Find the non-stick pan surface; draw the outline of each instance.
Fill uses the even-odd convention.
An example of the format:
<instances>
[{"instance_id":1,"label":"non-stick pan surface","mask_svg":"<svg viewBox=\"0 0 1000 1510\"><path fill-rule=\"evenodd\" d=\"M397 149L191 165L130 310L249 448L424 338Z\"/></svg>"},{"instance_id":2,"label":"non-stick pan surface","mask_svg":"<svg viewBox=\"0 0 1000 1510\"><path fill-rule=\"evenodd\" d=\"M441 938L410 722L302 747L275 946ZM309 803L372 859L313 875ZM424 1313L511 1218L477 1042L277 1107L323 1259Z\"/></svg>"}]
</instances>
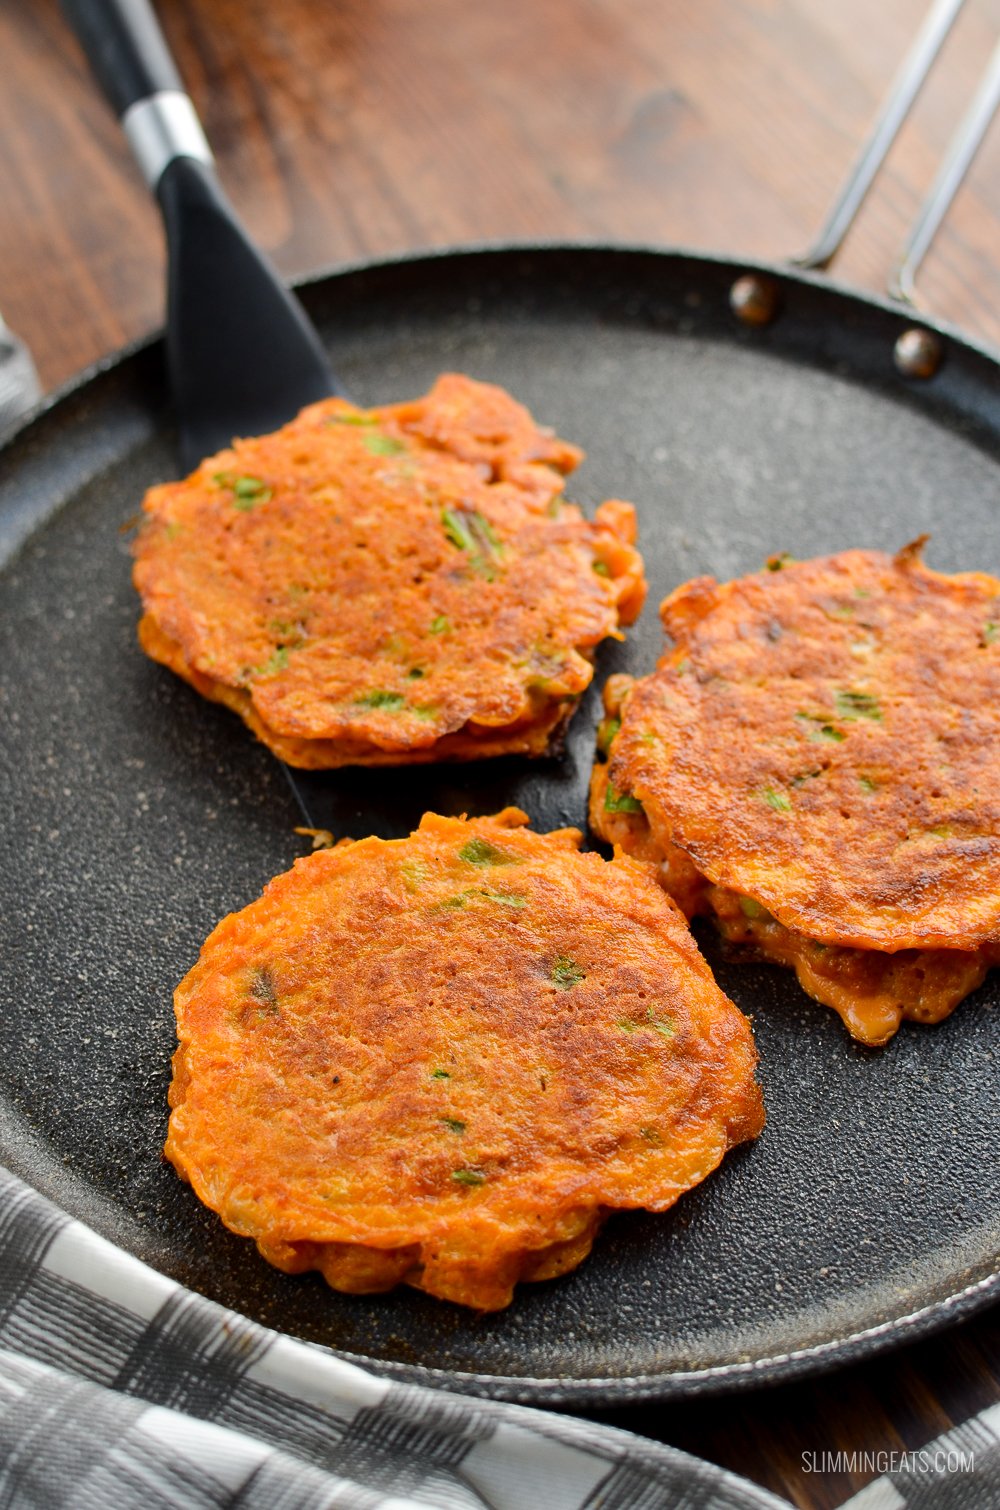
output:
<instances>
[{"instance_id":1,"label":"non-stick pan surface","mask_svg":"<svg viewBox=\"0 0 1000 1510\"><path fill-rule=\"evenodd\" d=\"M138 653L124 524L148 484L176 473L157 346L130 355L83 381L25 430L0 459L0 516L7 533L1 663L5 770L0 1158L73 1213L161 1270L262 1322L420 1379L530 1400L635 1399L752 1383L852 1357L969 1311L992 1295L1000 1236L999 971L941 1027L906 1026L882 1052L854 1045L833 1012L811 1003L785 970L724 964L709 934L701 939L724 988L754 1019L769 1119L765 1133L665 1216L616 1216L576 1274L519 1291L509 1311L483 1318L408 1290L372 1299L334 1294L316 1277L283 1277L207 1212L161 1158L174 1027L170 995L218 918L249 901L305 848L283 771L232 715L207 703ZM805 278L784 280L782 313L766 331L741 331L727 309L733 265L680 255L556 248L437 256L352 271L315 282L304 294L350 391L366 403L420 393L445 368L501 382L589 455L570 491L588 506L615 494L637 502L652 597L638 628L599 658L597 685L613 670L649 671L662 645L655 604L677 582L704 571L725 578L754 569L774 550L804 556L858 545L891 549L928 530L934 566L1000 570L1000 384L989 356L949 339L940 375L920 387L895 376L891 354L901 314ZM320 821L350 834L406 832L425 809L488 811L514 800L541 830L583 820L598 697L592 691L577 717L562 760L314 777L309 785Z\"/></svg>"}]
</instances>

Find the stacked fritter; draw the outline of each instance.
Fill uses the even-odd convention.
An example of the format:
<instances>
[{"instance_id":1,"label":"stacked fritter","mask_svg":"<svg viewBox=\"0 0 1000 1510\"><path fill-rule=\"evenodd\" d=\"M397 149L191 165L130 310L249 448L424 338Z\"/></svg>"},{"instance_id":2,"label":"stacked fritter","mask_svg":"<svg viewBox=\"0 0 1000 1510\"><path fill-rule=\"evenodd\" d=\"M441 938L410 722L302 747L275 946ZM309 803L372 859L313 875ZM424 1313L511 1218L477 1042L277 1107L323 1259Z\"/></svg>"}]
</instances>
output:
<instances>
[{"instance_id":1,"label":"stacked fritter","mask_svg":"<svg viewBox=\"0 0 1000 1510\"><path fill-rule=\"evenodd\" d=\"M723 585L708 577L688 582L665 600L660 613L673 646L649 678L610 680L599 742L608 761L594 770L591 826L623 851L659 863L662 882L688 915L711 912L725 938L763 958L791 966L808 994L836 1009L855 1038L873 1046L888 1041L903 1019L939 1022L1000 962L1000 581L981 573L944 576L922 564L920 540L895 556L857 550L811 561L771 560L770 570Z\"/></svg>"},{"instance_id":2,"label":"stacked fritter","mask_svg":"<svg viewBox=\"0 0 1000 1510\"><path fill-rule=\"evenodd\" d=\"M664 896L651 865L579 853L580 832L531 833L524 814L509 808L495 818L466 820L428 816L407 840L364 839L312 855L269 884L259 900L219 924L176 994L178 1031L167 1155L231 1230L255 1238L264 1257L288 1273L317 1268L336 1289L379 1292L402 1282L485 1311L506 1306L517 1281L565 1274L587 1255L603 1217L614 1207L665 1210L716 1167L730 1147L761 1132L763 1115L749 1023L716 985L679 912Z\"/></svg>"},{"instance_id":3,"label":"stacked fritter","mask_svg":"<svg viewBox=\"0 0 1000 1510\"><path fill-rule=\"evenodd\" d=\"M278 756L294 766L383 765L547 752L557 740L592 675L593 649L638 615L646 591L631 504L613 500L600 506L592 523L562 497L563 483L583 453L537 426L527 410L498 387L447 374L420 400L363 411L339 398L313 405L275 434L237 441L182 481L150 489L133 574L145 608L139 634L144 649L211 698L231 706Z\"/></svg>"}]
</instances>

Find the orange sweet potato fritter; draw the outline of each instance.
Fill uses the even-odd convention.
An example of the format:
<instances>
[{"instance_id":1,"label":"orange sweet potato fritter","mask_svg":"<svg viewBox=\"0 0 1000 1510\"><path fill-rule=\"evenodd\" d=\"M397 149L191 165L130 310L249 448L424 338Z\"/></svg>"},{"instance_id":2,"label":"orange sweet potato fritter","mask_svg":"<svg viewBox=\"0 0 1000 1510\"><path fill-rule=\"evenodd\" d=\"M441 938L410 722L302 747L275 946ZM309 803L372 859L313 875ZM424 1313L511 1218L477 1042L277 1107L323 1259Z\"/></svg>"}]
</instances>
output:
<instances>
[{"instance_id":1,"label":"orange sweet potato fritter","mask_svg":"<svg viewBox=\"0 0 1000 1510\"><path fill-rule=\"evenodd\" d=\"M364 411L337 398L311 406L275 434L235 441L232 449L208 459L185 480L151 488L135 550L134 580L144 606L139 638L147 653L240 714L261 740L292 765L318 767L475 758L510 752L541 754L553 743L591 679L594 647L637 616L646 592L632 506L616 499L600 505L592 522L562 496L564 482L583 454L536 424L526 409L499 388L450 373L423 399Z\"/></svg>"},{"instance_id":2,"label":"orange sweet potato fritter","mask_svg":"<svg viewBox=\"0 0 1000 1510\"><path fill-rule=\"evenodd\" d=\"M730 1147L761 1132L763 1117L750 1025L718 988L676 908L665 899L648 865L579 853L579 832L531 833L524 814L510 808L494 818L466 820L428 815L408 840L347 842L300 860L255 902L217 926L176 995L178 1034L166 1155L234 1232L255 1238L264 1257L289 1273L318 1268L335 1289L378 1292L403 1282L482 1311L507 1306L517 1280L553 1278L585 1258L602 1219L613 1207L665 1210L715 1168Z\"/></svg>"},{"instance_id":3,"label":"orange sweet potato fritter","mask_svg":"<svg viewBox=\"0 0 1000 1510\"><path fill-rule=\"evenodd\" d=\"M921 540L894 557L860 550L800 563L775 559L770 570L723 585L705 577L679 587L660 608L673 645L652 675L635 683L615 677L607 690L602 740L609 763L595 768L590 815L595 830L627 851L662 864L661 880L687 913L710 911L727 940L794 968L805 990L838 1011L854 1036L872 1045L888 1040L904 1016L929 1023L946 1016L1000 958L1000 580L979 572L946 577L920 560Z\"/></svg>"}]
</instances>

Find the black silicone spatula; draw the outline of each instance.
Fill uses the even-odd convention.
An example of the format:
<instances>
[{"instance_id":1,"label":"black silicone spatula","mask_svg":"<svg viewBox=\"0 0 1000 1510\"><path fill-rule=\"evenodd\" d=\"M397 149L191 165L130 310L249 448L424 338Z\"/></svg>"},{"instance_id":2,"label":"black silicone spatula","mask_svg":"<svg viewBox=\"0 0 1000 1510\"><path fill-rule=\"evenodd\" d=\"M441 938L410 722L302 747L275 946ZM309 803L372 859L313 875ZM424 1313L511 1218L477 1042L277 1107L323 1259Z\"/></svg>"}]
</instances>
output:
<instances>
[{"instance_id":1,"label":"black silicone spatula","mask_svg":"<svg viewBox=\"0 0 1000 1510\"><path fill-rule=\"evenodd\" d=\"M291 419L306 404L340 391L316 334L298 303L245 232L219 184L209 146L148 0L62 0L63 9L78 37L100 85L119 118L146 179L162 210L168 247L167 358L178 418L181 459L186 470L231 443L234 436L264 434ZM306 824L312 825L315 794L308 794L299 775L284 767Z\"/></svg>"},{"instance_id":2,"label":"black silicone spatula","mask_svg":"<svg viewBox=\"0 0 1000 1510\"><path fill-rule=\"evenodd\" d=\"M218 183L210 149L148 0L62 0L62 7L107 98L119 118L146 179L162 210L168 247L167 354L179 424L181 459L188 470L210 453L229 445L235 435L254 435L274 429L294 416L303 405L340 391L316 335L298 303L245 232Z\"/></svg>"}]
</instances>

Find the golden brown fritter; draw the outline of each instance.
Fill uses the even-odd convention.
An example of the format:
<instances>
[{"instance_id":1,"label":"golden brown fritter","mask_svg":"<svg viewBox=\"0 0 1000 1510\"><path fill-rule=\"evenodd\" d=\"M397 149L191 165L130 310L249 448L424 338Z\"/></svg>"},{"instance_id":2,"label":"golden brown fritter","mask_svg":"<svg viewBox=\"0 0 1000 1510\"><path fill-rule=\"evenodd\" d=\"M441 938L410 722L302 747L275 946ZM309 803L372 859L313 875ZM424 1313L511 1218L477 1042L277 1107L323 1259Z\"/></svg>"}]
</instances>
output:
<instances>
[{"instance_id":1,"label":"golden brown fritter","mask_svg":"<svg viewBox=\"0 0 1000 1510\"><path fill-rule=\"evenodd\" d=\"M703 577L678 588L661 606L662 619L674 643L654 674L633 684L619 677L608 688L602 738L610 764L595 771L590 812L594 829L629 851L665 863L663 882L688 913L712 911L726 937L794 967L805 989L840 1012L853 1034L869 1043L886 1042L904 1016L931 1022L947 1015L1000 955L1000 580L978 572L945 577L923 565L920 540L895 556L857 550L801 563L773 559L771 569L724 585Z\"/></svg>"},{"instance_id":2,"label":"golden brown fritter","mask_svg":"<svg viewBox=\"0 0 1000 1510\"><path fill-rule=\"evenodd\" d=\"M684 922L642 863L579 853L580 832L530 833L524 813L509 808L496 817L467 820L428 815L408 840L347 842L305 858L269 885L260 899L218 925L176 995L178 1034L166 1155L232 1231L255 1238L264 1257L289 1273L317 1267L335 1289L371 1293L402 1282L485 1311L507 1306L517 1280L553 1278L582 1262L607 1211L616 1207L665 1210L715 1168L730 1147L760 1132L763 1118L750 1025L717 987Z\"/></svg>"},{"instance_id":3,"label":"golden brown fritter","mask_svg":"<svg viewBox=\"0 0 1000 1510\"><path fill-rule=\"evenodd\" d=\"M207 460L186 480L153 488L146 496L133 576L145 607L139 637L146 652L184 677L204 695L232 707L276 754L296 766L381 765L545 752L557 737L591 678L594 647L637 616L646 593L631 504L613 500L600 505L592 523L562 497L563 482L583 453L545 432L503 389L446 374L424 399L365 411L336 398L311 406L276 434L234 442L233 448Z\"/></svg>"}]
</instances>

